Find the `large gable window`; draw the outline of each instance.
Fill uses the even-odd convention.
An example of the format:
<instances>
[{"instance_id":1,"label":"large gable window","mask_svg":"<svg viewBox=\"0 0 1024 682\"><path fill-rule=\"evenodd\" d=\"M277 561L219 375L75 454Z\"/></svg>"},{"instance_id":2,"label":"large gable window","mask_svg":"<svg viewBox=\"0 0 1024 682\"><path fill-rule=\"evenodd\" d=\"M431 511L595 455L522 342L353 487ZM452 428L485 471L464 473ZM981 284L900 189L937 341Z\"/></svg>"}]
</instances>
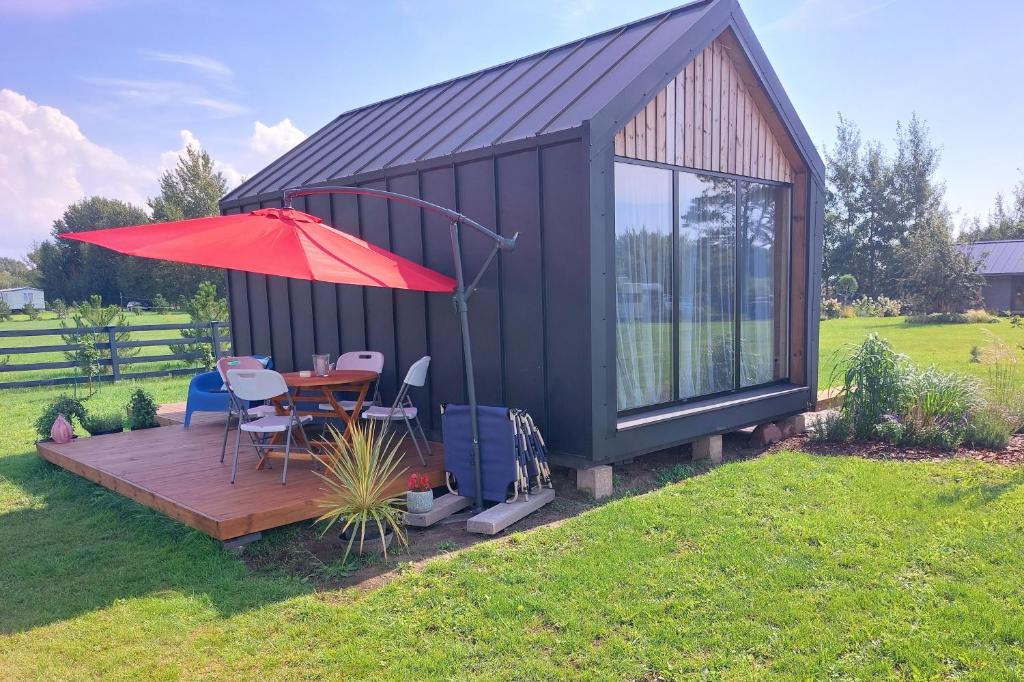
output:
<instances>
[{"instance_id":1,"label":"large gable window","mask_svg":"<svg viewBox=\"0 0 1024 682\"><path fill-rule=\"evenodd\" d=\"M617 410L625 412L749 388L787 379L788 374L790 187L786 184L752 180L719 174L696 173L661 164L616 161L615 170Z\"/></svg>"}]
</instances>

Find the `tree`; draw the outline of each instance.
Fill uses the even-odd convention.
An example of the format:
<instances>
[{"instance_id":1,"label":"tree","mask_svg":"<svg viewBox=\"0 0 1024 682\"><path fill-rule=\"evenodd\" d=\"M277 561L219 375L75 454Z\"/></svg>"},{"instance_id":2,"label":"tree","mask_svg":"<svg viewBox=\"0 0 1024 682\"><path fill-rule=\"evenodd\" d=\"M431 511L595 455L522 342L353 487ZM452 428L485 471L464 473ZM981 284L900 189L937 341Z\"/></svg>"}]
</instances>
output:
<instances>
[{"instance_id":1,"label":"tree","mask_svg":"<svg viewBox=\"0 0 1024 682\"><path fill-rule=\"evenodd\" d=\"M836 292L843 300L848 302L853 295L857 293L858 285L856 278L850 274L844 274L838 278L835 286Z\"/></svg>"},{"instance_id":2,"label":"tree","mask_svg":"<svg viewBox=\"0 0 1024 682\"><path fill-rule=\"evenodd\" d=\"M227 183L222 174L214 169L214 163L207 152L189 144L173 170L166 171L159 180L160 194L148 201L155 223L219 215L219 199L226 193ZM176 299L190 295L205 281L217 282L217 290L223 292L224 286L224 276L214 269L158 261L155 266L154 276L161 282L160 292L167 298Z\"/></svg>"},{"instance_id":3,"label":"tree","mask_svg":"<svg viewBox=\"0 0 1024 682\"><path fill-rule=\"evenodd\" d=\"M194 296L183 306L193 324L208 324L214 321L226 321L228 317L228 305L226 299L219 297L216 286L212 282L206 281L200 284ZM206 369L211 369L215 359L212 344L197 340L208 335L211 331L208 325L206 328L192 329L184 329L180 332L182 337L188 339L196 339L195 343L183 344L184 352L199 353L202 363ZM176 352L172 347L171 352Z\"/></svg>"},{"instance_id":4,"label":"tree","mask_svg":"<svg viewBox=\"0 0 1024 682\"><path fill-rule=\"evenodd\" d=\"M836 143L832 150L825 149L827 186L824 225L823 282L827 290L838 273L837 268L848 262L853 248L853 233L859 221L858 191L861 171L861 136L858 127L840 115L836 130Z\"/></svg>"},{"instance_id":5,"label":"tree","mask_svg":"<svg viewBox=\"0 0 1024 682\"><path fill-rule=\"evenodd\" d=\"M29 286L35 283L35 273L30 263L25 261L7 257L0 257L0 289L22 286Z\"/></svg>"},{"instance_id":6,"label":"tree","mask_svg":"<svg viewBox=\"0 0 1024 682\"><path fill-rule=\"evenodd\" d=\"M12 311L8 303L4 300L0 298L0 321L7 321L11 319Z\"/></svg>"},{"instance_id":7,"label":"tree","mask_svg":"<svg viewBox=\"0 0 1024 682\"><path fill-rule=\"evenodd\" d=\"M919 226L901 252L901 268L905 274L904 287L905 298L917 313L948 313L959 312L980 304L981 298L980 293L984 280L978 269L978 264L966 254L960 251L952 240L948 217L940 215L933 218L931 224Z\"/></svg>"},{"instance_id":8,"label":"tree","mask_svg":"<svg viewBox=\"0 0 1024 682\"><path fill-rule=\"evenodd\" d=\"M128 325L127 317L122 309L116 305L104 306L100 296L92 295L87 302L79 303L69 325L66 321L61 321L61 328L68 330L61 335L65 344L80 347L101 345L109 343L109 334L105 331L84 331L88 328L114 326L123 327ZM74 362L79 366L84 366L85 362L80 352L76 351L65 352L66 359L70 362ZM140 353L140 347L118 348L118 355L130 357ZM127 342L132 338L128 330L115 333L115 342ZM110 348L99 350L97 361L110 358ZM109 364L103 370L108 372Z\"/></svg>"},{"instance_id":9,"label":"tree","mask_svg":"<svg viewBox=\"0 0 1024 682\"><path fill-rule=\"evenodd\" d=\"M976 218L967 224L961 232L960 240L966 242L989 240L1018 239L1024 238L1024 179L1013 188L1011 196L1007 199L1001 192L996 195L993 208L989 213L984 223Z\"/></svg>"},{"instance_id":10,"label":"tree","mask_svg":"<svg viewBox=\"0 0 1024 682\"><path fill-rule=\"evenodd\" d=\"M28 257L35 266L39 283L49 296L55 296L70 301L85 300L96 293L107 303L119 302L121 288L118 278L132 278L135 272L146 267L141 261L95 246L78 242L56 239L39 244ZM150 219L143 209L121 201L99 197L91 197L71 204L54 224L52 230L53 237L65 232L85 232L104 228L147 223Z\"/></svg>"}]
</instances>

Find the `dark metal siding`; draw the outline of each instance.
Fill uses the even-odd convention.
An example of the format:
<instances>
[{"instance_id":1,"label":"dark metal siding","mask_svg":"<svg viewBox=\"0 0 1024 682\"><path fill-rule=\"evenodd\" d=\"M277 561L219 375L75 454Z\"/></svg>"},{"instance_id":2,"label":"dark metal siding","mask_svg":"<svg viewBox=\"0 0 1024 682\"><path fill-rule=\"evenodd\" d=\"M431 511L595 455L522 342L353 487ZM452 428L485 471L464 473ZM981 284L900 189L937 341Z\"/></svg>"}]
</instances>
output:
<instances>
[{"instance_id":1,"label":"dark metal siding","mask_svg":"<svg viewBox=\"0 0 1024 682\"><path fill-rule=\"evenodd\" d=\"M360 184L417 196L458 210L504 234L521 233L519 248L496 259L470 303L477 391L481 403L525 407L540 422L552 450L589 458L590 408L589 365L589 245L585 196L586 156L581 139L539 138L537 146L494 151L454 164L410 168ZM424 354L433 356L427 387L413 393L427 429L439 434L438 405L465 400L460 331L449 296L326 284L231 272L232 329L247 352L269 353L282 371L311 367L311 353L370 349L383 351L386 361L381 386L385 400L391 400L409 365ZM453 272L447 222L433 214L371 197L315 197L296 205L331 224L450 276ZM487 255L491 244L468 229L461 235L467 272L471 277Z\"/></svg>"}]
</instances>

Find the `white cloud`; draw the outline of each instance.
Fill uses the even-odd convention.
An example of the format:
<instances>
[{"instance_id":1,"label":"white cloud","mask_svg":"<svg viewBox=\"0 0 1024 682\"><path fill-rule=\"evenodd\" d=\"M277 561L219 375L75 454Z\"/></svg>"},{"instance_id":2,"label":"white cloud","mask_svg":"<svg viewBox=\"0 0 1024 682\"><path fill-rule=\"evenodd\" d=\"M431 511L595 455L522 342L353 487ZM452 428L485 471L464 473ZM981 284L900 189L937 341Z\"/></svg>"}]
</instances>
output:
<instances>
[{"instance_id":1,"label":"white cloud","mask_svg":"<svg viewBox=\"0 0 1024 682\"><path fill-rule=\"evenodd\" d=\"M763 26L759 30L764 33L794 30L805 30L812 27L818 30L825 30L841 28L858 18L878 11L892 4L897 0L877 0L858 3L850 3L846 0L803 0L786 14Z\"/></svg>"},{"instance_id":2,"label":"white cloud","mask_svg":"<svg viewBox=\"0 0 1024 682\"><path fill-rule=\"evenodd\" d=\"M216 115L226 117L238 115L246 111L246 107L230 100L210 96L205 89L195 84L177 81L143 80L104 77L86 77L85 81L91 84L106 89L110 95L116 98L126 105L138 107L164 107L185 105L198 107Z\"/></svg>"},{"instance_id":3,"label":"white cloud","mask_svg":"<svg viewBox=\"0 0 1024 682\"><path fill-rule=\"evenodd\" d=\"M276 124L269 126L257 120L254 124L254 130L249 144L250 150L259 155L265 157L268 162L276 158L296 145L307 137L305 133L297 128L287 117Z\"/></svg>"},{"instance_id":4,"label":"white cloud","mask_svg":"<svg viewBox=\"0 0 1024 682\"><path fill-rule=\"evenodd\" d=\"M173 53L146 50L142 53L151 59L167 63L185 65L211 76L219 78L230 78L233 74L232 70L222 62L213 58L201 55L178 53Z\"/></svg>"},{"instance_id":5,"label":"white cloud","mask_svg":"<svg viewBox=\"0 0 1024 682\"><path fill-rule=\"evenodd\" d=\"M89 140L81 131L75 121L56 108L41 105L12 90L2 89L0 93L0 203L5 209L0 221L0 255L19 257L24 255L32 243L47 238L54 220L60 216L67 205L86 196L99 195L120 199L143 206L147 195L155 190L156 171L132 163L114 152Z\"/></svg>"}]
</instances>

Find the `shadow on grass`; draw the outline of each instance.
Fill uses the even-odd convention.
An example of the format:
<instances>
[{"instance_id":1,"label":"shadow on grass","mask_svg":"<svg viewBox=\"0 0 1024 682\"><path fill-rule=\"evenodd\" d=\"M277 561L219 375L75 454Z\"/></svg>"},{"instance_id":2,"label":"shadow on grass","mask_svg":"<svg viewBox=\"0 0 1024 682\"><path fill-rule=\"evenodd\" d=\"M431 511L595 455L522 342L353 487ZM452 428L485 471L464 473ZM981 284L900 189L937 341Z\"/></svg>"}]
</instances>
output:
<instances>
[{"instance_id":1,"label":"shadow on grass","mask_svg":"<svg viewBox=\"0 0 1024 682\"><path fill-rule=\"evenodd\" d=\"M119 600L168 591L203 597L224 617L310 591L311 587L290 577L249 575L243 563L220 547L219 543L203 534L39 459L34 453L29 452L0 458L0 482L19 488L30 498L24 506L0 515L0 632L13 633L70 618L108 606Z\"/></svg>"},{"instance_id":2,"label":"shadow on grass","mask_svg":"<svg viewBox=\"0 0 1024 682\"><path fill-rule=\"evenodd\" d=\"M944 490L937 494L936 501L944 505L967 504L973 506L984 506L999 500L1003 496L1014 491L1024 485L1024 470L1016 469L1004 481L997 483L986 483L974 480L970 477L959 480L955 483L952 489Z\"/></svg>"}]
</instances>

